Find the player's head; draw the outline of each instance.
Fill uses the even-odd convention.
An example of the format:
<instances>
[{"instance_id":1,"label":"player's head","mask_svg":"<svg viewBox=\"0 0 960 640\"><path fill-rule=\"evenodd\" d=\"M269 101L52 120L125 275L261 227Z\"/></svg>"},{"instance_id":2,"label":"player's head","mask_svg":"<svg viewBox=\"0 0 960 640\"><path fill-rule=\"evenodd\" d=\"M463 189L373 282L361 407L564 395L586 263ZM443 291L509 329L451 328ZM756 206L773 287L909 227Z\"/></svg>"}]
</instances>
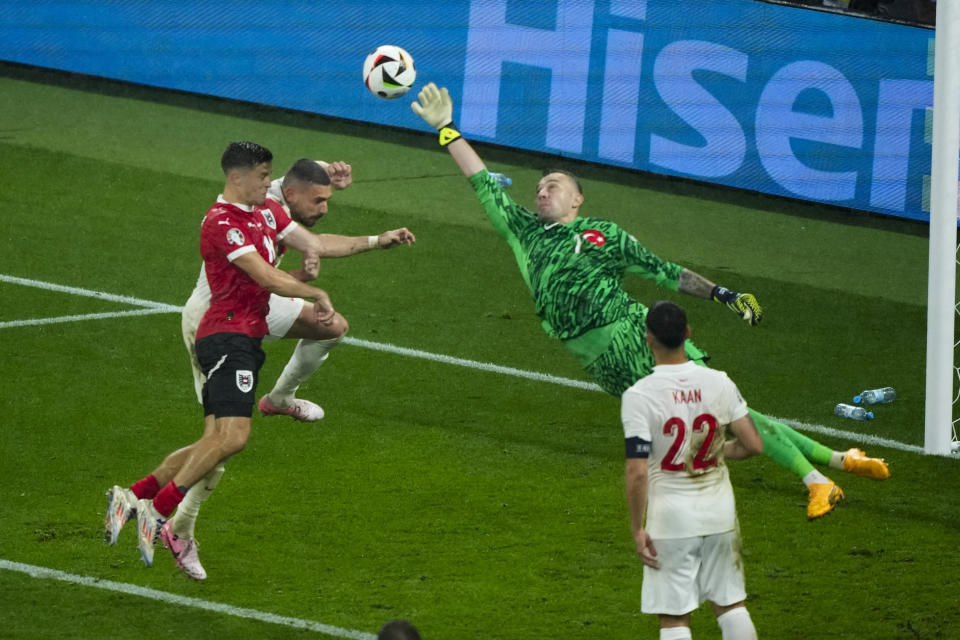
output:
<instances>
[{"instance_id":1,"label":"player's head","mask_svg":"<svg viewBox=\"0 0 960 640\"><path fill-rule=\"evenodd\" d=\"M319 162L304 158L295 162L288 170L283 178L282 187L283 194L293 219L304 226L311 227L328 212L328 202L332 194L331 180L327 172Z\"/></svg>"},{"instance_id":2,"label":"player's head","mask_svg":"<svg viewBox=\"0 0 960 640\"><path fill-rule=\"evenodd\" d=\"M269 186L273 155L267 148L252 142L231 142L221 157L221 166L226 177L225 196L227 200L249 205L263 204Z\"/></svg>"},{"instance_id":3,"label":"player's head","mask_svg":"<svg viewBox=\"0 0 960 640\"><path fill-rule=\"evenodd\" d=\"M549 170L540 180L537 187L537 214L540 221L545 223L558 222L565 224L576 218L579 212L579 207L584 199L581 185L577 177L567 171L559 170Z\"/></svg>"},{"instance_id":4,"label":"player's head","mask_svg":"<svg viewBox=\"0 0 960 640\"><path fill-rule=\"evenodd\" d=\"M647 340L655 351L659 349L670 351L683 350L685 340L690 336L685 309L674 303L667 301L657 301L649 310L646 317Z\"/></svg>"},{"instance_id":5,"label":"player's head","mask_svg":"<svg viewBox=\"0 0 960 640\"><path fill-rule=\"evenodd\" d=\"M421 637L417 629L408 621L401 619L396 619L388 622L381 628L377 636L377 640L421 640Z\"/></svg>"}]
</instances>

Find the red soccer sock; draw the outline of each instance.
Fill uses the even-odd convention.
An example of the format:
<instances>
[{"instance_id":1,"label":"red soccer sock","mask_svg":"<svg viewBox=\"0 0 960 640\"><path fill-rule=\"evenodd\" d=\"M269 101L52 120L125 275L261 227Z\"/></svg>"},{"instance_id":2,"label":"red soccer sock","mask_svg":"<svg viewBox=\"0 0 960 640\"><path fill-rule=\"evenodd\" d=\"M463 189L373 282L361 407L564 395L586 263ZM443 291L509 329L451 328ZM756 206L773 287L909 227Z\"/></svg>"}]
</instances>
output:
<instances>
[{"instance_id":1,"label":"red soccer sock","mask_svg":"<svg viewBox=\"0 0 960 640\"><path fill-rule=\"evenodd\" d=\"M131 489L138 499L151 499L155 497L160 489L158 482L154 475L150 474L132 485Z\"/></svg>"},{"instance_id":2,"label":"red soccer sock","mask_svg":"<svg viewBox=\"0 0 960 640\"><path fill-rule=\"evenodd\" d=\"M153 506L160 515L167 518L172 514L179 504L185 498L185 493L180 491L180 489L171 481L159 491L153 499Z\"/></svg>"}]
</instances>

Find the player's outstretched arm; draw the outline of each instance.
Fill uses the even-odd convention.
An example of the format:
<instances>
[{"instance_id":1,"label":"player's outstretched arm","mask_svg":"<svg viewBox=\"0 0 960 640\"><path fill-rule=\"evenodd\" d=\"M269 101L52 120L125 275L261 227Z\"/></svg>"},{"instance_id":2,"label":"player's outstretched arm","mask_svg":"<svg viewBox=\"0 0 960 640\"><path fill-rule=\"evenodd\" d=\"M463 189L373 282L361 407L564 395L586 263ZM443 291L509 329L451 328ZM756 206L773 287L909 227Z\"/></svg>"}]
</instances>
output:
<instances>
[{"instance_id":1,"label":"player's outstretched arm","mask_svg":"<svg viewBox=\"0 0 960 640\"><path fill-rule=\"evenodd\" d=\"M411 104L411 109L425 121L439 132L439 145L446 147L457 164L466 177L470 177L486 168L483 161L468 142L463 138L453 122L453 102L446 87L438 89L434 83L430 82L422 88L417 97L419 99Z\"/></svg>"},{"instance_id":2,"label":"player's outstretched arm","mask_svg":"<svg viewBox=\"0 0 960 640\"><path fill-rule=\"evenodd\" d=\"M744 320L754 327L762 321L763 315L762 309L754 295L749 293L739 293L715 284L702 276L688 269L684 268L679 277L678 291L698 298L711 299L725 305Z\"/></svg>"},{"instance_id":3,"label":"player's outstretched arm","mask_svg":"<svg viewBox=\"0 0 960 640\"><path fill-rule=\"evenodd\" d=\"M348 236L333 234L314 234L299 226L286 235L282 241L284 245L305 253L310 252L314 253L320 258L336 258L345 257L374 249L386 249L398 246L413 244L416 240L415 235L406 228L401 228L387 231L378 235L364 236Z\"/></svg>"},{"instance_id":4,"label":"player's outstretched arm","mask_svg":"<svg viewBox=\"0 0 960 640\"><path fill-rule=\"evenodd\" d=\"M414 234L405 228L401 228L384 232L377 236L377 246L381 249L389 249L394 247L413 244L416 240Z\"/></svg>"}]
</instances>

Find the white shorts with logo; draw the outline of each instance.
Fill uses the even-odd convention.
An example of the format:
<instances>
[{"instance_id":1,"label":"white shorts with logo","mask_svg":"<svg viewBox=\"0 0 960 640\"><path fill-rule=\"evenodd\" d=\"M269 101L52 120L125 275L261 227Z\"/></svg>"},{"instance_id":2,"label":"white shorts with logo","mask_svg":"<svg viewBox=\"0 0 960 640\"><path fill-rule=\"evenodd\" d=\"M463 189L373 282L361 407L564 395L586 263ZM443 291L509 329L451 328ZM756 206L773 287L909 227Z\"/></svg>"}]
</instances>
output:
<instances>
[{"instance_id":1,"label":"white shorts with logo","mask_svg":"<svg viewBox=\"0 0 960 640\"><path fill-rule=\"evenodd\" d=\"M722 606L726 606L745 600L746 596L739 529L723 533L697 537L652 540L661 566L657 570L644 565L641 595L641 612L651 614L683 615L696 609L706 600Z\"/></svg>"},{"instance_id":2,"label":"white shorts with logo","mask_svg":"<svg viewBox=\"0 0 960 640\"><path fill-rule=\"evenodd\" d=\"M181 326L183 339L189 354L198 402L202 402L202 389L205 379L195 352L195 338L199 324L204 314L209 307L209 297L195 290L185 305L181 317ZM304 305L311 304L301 299L282 297L271 294L269 301L269 312L267 316L268 333L262 341L267 342L283 338L297 319Z\"/></svg>"}]
</instances>

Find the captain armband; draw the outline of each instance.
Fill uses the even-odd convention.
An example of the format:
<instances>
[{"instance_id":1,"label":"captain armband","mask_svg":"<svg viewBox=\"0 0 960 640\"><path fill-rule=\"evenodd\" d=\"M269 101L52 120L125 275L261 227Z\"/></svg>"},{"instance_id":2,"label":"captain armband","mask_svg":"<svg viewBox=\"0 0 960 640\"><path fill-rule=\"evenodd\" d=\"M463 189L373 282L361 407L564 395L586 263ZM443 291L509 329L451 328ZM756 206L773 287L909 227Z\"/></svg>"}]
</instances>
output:
<instances>
[{"instance_id":1,"label":"captain armband","mask_svg":"<svg viewBox=\"0 0 960 640\"><path fill-rule=\"evenodd\" d=\"M651 452L651 442L637 437L629 437L625 439L625 457L628 459L645 459L649 457Z\"/></svg>"}]
</instances>

